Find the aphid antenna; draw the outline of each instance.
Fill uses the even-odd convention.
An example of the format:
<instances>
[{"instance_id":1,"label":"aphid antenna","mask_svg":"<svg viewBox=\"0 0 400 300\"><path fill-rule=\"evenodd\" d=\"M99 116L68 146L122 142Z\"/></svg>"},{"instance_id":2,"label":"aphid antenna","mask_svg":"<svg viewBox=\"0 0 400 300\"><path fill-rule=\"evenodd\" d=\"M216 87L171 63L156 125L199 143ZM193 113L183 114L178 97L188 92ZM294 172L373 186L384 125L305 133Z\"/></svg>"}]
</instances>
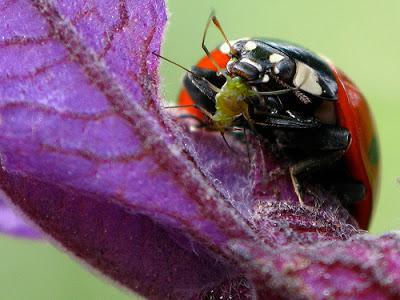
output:
<instances>
[{"instance_id":1,"label":"aphid antenna","mask_svg":"<svg viewBox=\"0 0 400 300\"><path fill-rule=\"evenodd\" d=\"M202 42L201 44L202 48L214 66L216 67L218 74L223 76L228 79L229 77L218 64L209 51L206 45L205 46L205 41L211 22L212 20L214 24L223 34L224 38L224 40L229 43L228 44L231 50L230 50L232 55L235 55L233 54L237 52L236 51L231 45L227 39L225 33L223 33L222 29L217 19L216 19L214 10L213 9L208 19L203 33Z\"/></svg>"},{"instance_id":2,"label":"aphid antenna","mask_svg":"<svg viewBox=\"0 0 400 300\"><path fill-rule=\"evenodd\" d=\"M210 17L213 23L220 32L222 35L226 44L227 44L230 50L230 54L235 57L239 56L237 50L234 49L223 29L220 23L215 14L215 13L214 9L211 13Z\"/></svg>"},{"instance_id":3,"label":"aphid antenna","mask_svg":"<svg viewBox=\"0 0 400 300\"><path fill-rule=\"evenodd\" d=\"M195 73L182 65L157 53L153 51L152 54L184 70L188 73L195 77L200 79L207 83L207 84L213 91L217 93L220 92L220 89L205 78Z\"/></svg>"},{"instance_id":4,"label":"aphid antenna","mask_svg":"<svg viewBox=\"0 0 400 300\"><path fill-rule=\"evenodd\" d=\"M203 78L202 77L196 74L192 71L188 69L182 65L163 56L159 54L154 51L153 50L152 54L178 67L182 69L196 77L201 78Z\"/></svg>"}]
</instances>

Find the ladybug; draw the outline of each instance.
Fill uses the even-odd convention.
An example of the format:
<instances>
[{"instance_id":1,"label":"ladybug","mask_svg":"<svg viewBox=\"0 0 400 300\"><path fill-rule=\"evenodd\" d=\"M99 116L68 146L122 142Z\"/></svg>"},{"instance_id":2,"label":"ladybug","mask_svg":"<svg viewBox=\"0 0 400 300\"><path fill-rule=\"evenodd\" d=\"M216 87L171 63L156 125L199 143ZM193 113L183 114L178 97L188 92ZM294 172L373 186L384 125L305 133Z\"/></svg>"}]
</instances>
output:
<instances>
[{"instance_id":1,"label":"ladybug","mask_svg":"<svg viewBox=\"0 0 400 300\"><path fill-rule=\"evenodd\" d=\"M226 131L239 127L273 139L287 151L300 160L289 169L295 189L301 201L297 177L312 170L319 170L322 178L327 177L328 185L337 180L339 185L333 185L343 199L347 199L348 208L362 229L367 229L372 212L374 195L377 189L379 173L379 152L377 138L372 117L365 98L349 78L326 59L302 47L283 41L261 38L243 38L233 41L228 40L215 16L211 15L204 32L202 46L206 54L191 70L187 70L178 100L179 107L184 107L190 116L205 122L208 129L220 132L222 136ZM224 37L225 42L219 47L210 52L205 45L205 39L211 20ZM325 166L332 164L336 162L331 172L325 172Z\"/></svg>"}]
</instances>

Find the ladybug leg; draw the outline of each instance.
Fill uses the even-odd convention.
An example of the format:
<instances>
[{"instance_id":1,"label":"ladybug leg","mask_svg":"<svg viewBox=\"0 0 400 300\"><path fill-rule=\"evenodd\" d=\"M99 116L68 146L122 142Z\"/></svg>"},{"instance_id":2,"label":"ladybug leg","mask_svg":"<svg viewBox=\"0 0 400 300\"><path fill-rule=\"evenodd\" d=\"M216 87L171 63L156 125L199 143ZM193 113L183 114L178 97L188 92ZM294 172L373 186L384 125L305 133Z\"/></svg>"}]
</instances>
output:
<instances>
[{"instance_id":1,"label":"ladybug leg","mask_svg":"<svg viewBox=\"0 0 400 300\"><path fill-rule=\"evenodd\" d=\"M334 151L346 151L351 139L349 131L346 129L338 126L319 124L320 125L313 128L291 127L283 128L285 127L280 127L274 130L275 141L286 149L293 152L297 155L303 153L315 154L328 153Z\"/></svg>"},{"instance_id":2,"label":"ladybug leg","mask_svg":"<svg viewBox=\"0 0 400 300\"><path fill-rule=\"evenodd\" d=\"M338 150L340 151L335 151L327 155L322 156L317 158L312 158L305 160L299 162L289 167L289 171L291 179L295 194L296 194L301 205L305 205L304 204L302 196L300 189L301 189L297 176L303 173L309 172L315 169L321 169L334 163L340 159L344 155L345 150Z\"/></svg>"},{"instance_id":3,"label":"ladybug leg","mask_svg":"<svg viewBox=\"0 0 400 300\"><path fill-rule=\"evenodd\" d=\"M335 177L335 181L330 184L334 187L334 192L337 194L343 205L347 207L351 207L357 202L365 198L366 189L364 185L360 182L358 182L349 178L345 178L341 180Z\"/></svg>"},{"instance_id":4,"label":"ladybug leg","mask_svg":"<svg viewBox=\"0 0 400 300\"><path fill-rule=\"evenodd\" d=\"M189 73L184 77L183 84L193 101L200 106L206 108L209 112L214 113L215 111L215 97L218 91L216 88L222 87L226 80L222 77L218 76L215 71L203 69L197 67L193 67L192 70L196 77Z\"/></svg>"},{"instance_id":5,"label":"ladybug leg","mask_svg":"<svg viewBox=\"0 0 400 300\"><path fill-rule=\"evenodd\" d=\"M307 173L318 170L324 170L328 167L334 164L341 159L349 144L350 140L350 134L347 129L336 126L320 124L318 128L303 128L299 127L285 128L280 127L274 131L276 142L286 150L294 152L293 154L299 156L300 160L289 167L289 171L294 190L301 204L304 204L302 199L301 190L301 186L298 180L298 175ZM305 159L304 156L310 157Z\"/></svg>"},{"instance_id":6,"label":"ladybug leg","mask_svg":"<svg viewBox=\"0 0 400 300\"><path fill-rule=\"evenodd\" d=\"M311 172L316 174L317 178L316 182L323 185L327 190L332 192L337 195L341 202L345 207L350 208L357 202L365 198L366 189L363 183L357 181L340 171L342 167L333 167L342 157L345 151L336 151L326 156L317 158L310 159L298 162L294 165L290 166L289 170L294 190L301 204L303 204L301 193L301 186L297 180L298 175L309 173ZM330 171L326 172L326 167L330 167Z\"/></svg>"},{"instance_id":7,"label":"ladybug leg","mask_svg":"<svg viewBox=\"0 0 400 300\"><path fill-rule=\"evenodd\" d=\"M303 206L304 204L301 193L300 192L300 185L297 179L296 174L296 170L295 166L290 166L289 169L289 173L291 178L293 189L294 187L294 191L301 205Z\"/></svg>"},{"instance_id":8,"label":"ladybug leg","mask_svg":"<svg viewBox=\"0 0 400 300\"><path fill-rule=\"evenodd\" d=\"M319 170L324 170L328 167L333 165L339 161L343 156L350 142L350 134L347 129L336 126L326 125L322 125L321 128L300 130L282 130L277 132L277 142L283 144L287 149L291 149L297 152L312 153L312 157L300 161L290 167L290 173L294 189L300 203L303 203L298 180L298 175Z\"/></svg>"},{"instance_id":9,"label":"ladybug leg","mask_svg":"<svg viewBox=\"0 0 400 300\"><path fill-rule=\"evenodd\" d=\"M212 91L213 95L214 95L219 92L220 92L220 88L211 83L210 81L203 77L201 77L194 73L192 74L189 73L188 76L191 79L192 83L200 90L205 92L203 93L207 93L207 97L209 95L209 91Z\"/></svg>"},{"instance_id":10,"label":"ladybug leg","mask_svg":"<svg viewBox=\"0 0 400 300\"><path fill-rule=\"evenodd\" d=\"M251 114L257 122L255 122L259 127L264 128L291 128L295 129L316 128L323 126L323 124L315 118L311 117L306 118L291 110L286 110L279 113L274 107L275 111L274 112L259 110L257 110Z\"/></svg>"},{"instance_id":11,"label":"ladybug leg","mask_svg":"<svg viewBox=\"0 0 400 300\"><path fill-rule=\"evenodd\" d=\"M263 114L264 116L263 121L253 122L258 128L263 129L271 128L296 129L317 128L321 126L321 123L314 119L297 119L287 116L281 115L267 114ZM259 115L257 112L255 115Z\"/></svg>"}]
</instances>

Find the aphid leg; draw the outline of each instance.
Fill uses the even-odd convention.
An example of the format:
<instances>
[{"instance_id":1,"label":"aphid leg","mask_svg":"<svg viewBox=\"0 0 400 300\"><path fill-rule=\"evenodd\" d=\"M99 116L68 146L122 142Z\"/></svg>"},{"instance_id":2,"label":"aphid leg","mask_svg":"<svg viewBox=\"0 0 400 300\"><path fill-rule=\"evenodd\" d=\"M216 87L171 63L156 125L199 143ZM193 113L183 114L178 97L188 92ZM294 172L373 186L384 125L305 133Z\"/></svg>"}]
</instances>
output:
<instances>
[{"instance_id":1,"label":"aphid leg","mask_svg":"<svg viewBox=\"0 0 400 300\"><path fill-rule=\"evenodd\" d=\"M247 122L250 128L253 132L257 132L256 131L254 124L255 124L252 120L248 112L248 111L243 113L240 115L244 117L244 118Z\"/></svg>"},{"instance_id":2,"label":"aphid leg","mask_svg":"<svg viewBox=\"0 0 400 300\"><path fill-rule=\"evenodd\" d=\"M298 87L299 90L296 90L294 93L300 101L304 103L304 104L308 104L311 103L311 99L305 94L300 90L301 88L305 83L309 77L310 75L310 71L309 73L308 71L306 76L304 76L303 80L299 86Z\"/></svg>"},{"instance_id":3,"label":"aphid leg","mask_svg":"<svg viewBox=\"0 0 400 300\"><path fill-rule=\"evenodd\" d=\"M199 110L210 119L212 119L212 114L210 113L204 108L196 104L191 104L187 105L182 105L170 106L166 106L162 107L165 109L184 108L192 107L195 108Z\"/></svg>"},{"instance_id":4,"label":"aphid leg","mask_svg":"<svg viewBox=\"0 0 400 300\"><path fill-rule=\"evenodd\" d=\"M249 167L251 167L251 163L250 150L249 145L248 138L246 130L246 127L243 127L243 131L246 145L247 156L248 156Z\"/></svg>"},{"instance_id":5,"label":"aphid leg","mask_svg":"<svg viewBox=\"0 0 400 300\"><path fill-rule=\"evenodd\" d=\"M294 93L300 101L304 103L304 104L308 104L311 103L311 99L305 94L299 90L295 90Z\"/></svg>"},{"instance_id":6,"label":"aphid leg","mask_svg":"<svg viewBox=\"0 0 400 300\"><path fill-rule=\"evenodd\" d=\"M255 92L260 103L265 103L265 102L264 98L260 95L258 89L254 86L252 86L251 89Z\"/></svg>"},{"instance_id":7,"label":"aphid leg","mask_svg":"<svg viewBox=\"0 0 400 300\"><path fill-rule=\"evenodd\" d=\"M220 132L221 135L225 143L229 150L233 152L235 154L237 154L237 152L230 146L225 137L224 132Z\"/></svg>"},{"instance_id":8,"label":"aphid leg","mask_svg":"<svg viewBox=\"0 0 400 300\"><path fill-rule=\"evenodd\" d=\"M207 124L201 119L193 115L189 114L181 114L177 116L179 117L177 118L182 119L192 119L198 122L198 125L194 126L196 128L202 128L207 127Z\"/></svg>"},{"instance_id":9,"label":"aphid leg","mask_svg":"<svg viewBox=\"0 0 400 300\"><path fill-rule=\"evenodd\" d=\"M284 82L277 76L271 73L270 75L278 84L287 89L291 89L299 100L305 104L307 104L311 103L311 99L305 94L300 90L301 86L304 84L305 80L305 78L303 81L298 87L294 88L288 84Z\"/></svg>"},{"instance_id":10,"label":"aphid leg","mask_svg":"<svg viewBox=\"0 0 400 300\"><path fill-rule=\"evenodd\" d=\"M265 96L269 96L269 95L273 96L274 95L281 95L290 92L294 92L299 90L296 88L286 88L286 89L271 91L257 91L258 95Z\"/></svg>"}]
</instances>

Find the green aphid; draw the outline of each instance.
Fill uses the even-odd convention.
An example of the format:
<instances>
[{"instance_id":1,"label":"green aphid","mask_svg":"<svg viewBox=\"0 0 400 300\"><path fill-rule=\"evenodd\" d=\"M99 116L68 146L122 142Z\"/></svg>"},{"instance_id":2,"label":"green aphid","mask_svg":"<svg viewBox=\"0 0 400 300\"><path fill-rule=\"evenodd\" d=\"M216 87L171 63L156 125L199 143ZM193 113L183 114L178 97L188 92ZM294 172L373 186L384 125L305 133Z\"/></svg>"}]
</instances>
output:
<instances>
[{"instance_id":1,"label":"green aphid","mask_svg":"<svg viewBox=\"0 0 400 300\"><path fill-rule=\"evenodd\" d=\"M245 120L250 121L249 108L249 99L257 96L257 93L248 86L242 78L238 77L231 78L226 76L227 80L226 83L222 86L221 90L216 94L215 99L216 103L215 104L216 112L211 117L212 121L209 128L216 131L223 133L228 129L232 128L233 124L238 118L243 117Z\"/></svg>"}]
</instances>

